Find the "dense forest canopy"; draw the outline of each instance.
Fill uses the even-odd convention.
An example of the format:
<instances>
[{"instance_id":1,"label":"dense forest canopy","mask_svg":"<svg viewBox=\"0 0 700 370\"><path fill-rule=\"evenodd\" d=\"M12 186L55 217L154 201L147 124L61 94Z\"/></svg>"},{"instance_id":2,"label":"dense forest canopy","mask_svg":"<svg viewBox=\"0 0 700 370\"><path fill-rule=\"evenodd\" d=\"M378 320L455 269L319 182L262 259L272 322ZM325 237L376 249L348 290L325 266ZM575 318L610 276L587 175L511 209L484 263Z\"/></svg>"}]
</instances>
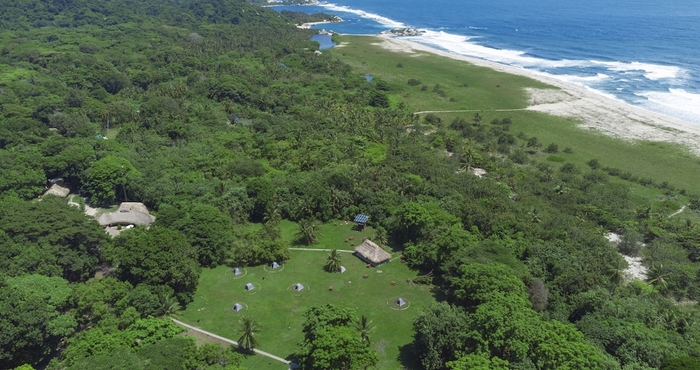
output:
<instances>
[{"instance_id":1,"label":"dense forest canopy","mask_svg":"<svg viewBox=\"0 0 700 370\"><path fill-rule=\"evenodd\" d=\"M434 289L439 301L415 318L414 357L403 366L430 369L693 369L700 365L700 325L696 301L700 296L700 226L668 216L672 206L654 208L633 198L620 170L591 161L587 168L531 160L531 152L560 150L555 146L545 147L534 138L511 132L509 117L483 123L478 115L445 122L432 114L420 119L379 75L371 83L308 39L315 31L293 27L305 17L271 11L239 0L78 1L0 0L0 315L0 368L11 369L24 365L55 369L188 369L241 368L241 353L209 345L199 347L166 317L192 301L201 269L223 265L255 265L289 258L289 243L280 237L279 221L284 218L306 226L367 213L381 243L398 252ZM376 362L374 350L351 329L352 312L333 306L310 309L304 341L296 354L303 368L365 367ZM93 218L54 195L38 198L56 177L94 206L109 206L124 201L141 201L158 216L151 228L136 227L111 240ZM643 257L649 267L648 280L624 284L625 261L620 253ZM690 209L700 209L698 197L654 179L640 179L676 198L690 196ZM604 236L608 231L623 235L616 249ZM238 228L249 223L263 224L259 229ZM489 172L482 178L473 174L477 167Z\"/></svg>"}]
</instances>

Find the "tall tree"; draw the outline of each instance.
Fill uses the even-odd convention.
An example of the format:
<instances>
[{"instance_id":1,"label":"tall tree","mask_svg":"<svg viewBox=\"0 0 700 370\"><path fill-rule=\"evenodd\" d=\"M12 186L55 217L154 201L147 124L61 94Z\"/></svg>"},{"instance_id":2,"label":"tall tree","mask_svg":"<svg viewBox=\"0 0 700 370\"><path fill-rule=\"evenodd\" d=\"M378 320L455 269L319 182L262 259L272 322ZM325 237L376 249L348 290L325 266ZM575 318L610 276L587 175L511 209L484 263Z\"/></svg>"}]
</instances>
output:
<instances>
[{"instance_id":1,"label":"tall tree","mask_svg":"<svg viewBox=\"0 0 700 370\"><path fill-rule=\"evenodd\" d=\"M145 284L152 286L166 285L172 288L176 296L181 303L190 302L196 289L201 268L197 260L197 252L181 232L162 227L154 226L149 229L141 228L136 228L123 232L115 241L115 246L109 253L111 261L117 266L117 275L122 279L130 282L134 285Z\"/></svg>"},{"instance_id":2,"label":"tall tree","mask_svg":"<svg viewBox=\"0 0 700 370\"><path fill-rule=\"evenodd\" d=\"M356 320L355 325L355 329L359 332L362 342L367 341L367 343L371 343L369 335L375 328L372 320L369 320L366 316L362 315Z\"/></svg>"},{"instance_id":3,"label":"tall tree","mask_svg":"<svg viewBox=\"0 0 700 370\"><path fill-rule=\"evenodd\" d=\"M241 335L238 341L239 345L247 350L251 350L259 345L258 344L257 339L255 335L260 332L260 328L259 324L252 319L244 316L239 321L240 326L239 331Z\"/></svg>"},{"instance_id":4,"label":"tall tree","mask_svg":"<svg viewBox=\"0 0 700 370\"><path fill-rule=\"evenodd\" d=\"M300 240L304 241L308 245L316 243L318 239L319 232L319 228L318 221L309 219L304 219L299 221L298 226L298 230L295 236Z\"/></svg>"},{"instance_id":5,"label":"tall tree","mask_svg":"<svg viewBox=\"0 0 700 370\"><path fill-rule=\"evenodd\" d=\"M337 272L340 270L341 264L341 258L340 253L339 251L334 249L331 252L328 256L327 261L324 267L324 269L328 272Z\"/></svg>"}]
</instances>

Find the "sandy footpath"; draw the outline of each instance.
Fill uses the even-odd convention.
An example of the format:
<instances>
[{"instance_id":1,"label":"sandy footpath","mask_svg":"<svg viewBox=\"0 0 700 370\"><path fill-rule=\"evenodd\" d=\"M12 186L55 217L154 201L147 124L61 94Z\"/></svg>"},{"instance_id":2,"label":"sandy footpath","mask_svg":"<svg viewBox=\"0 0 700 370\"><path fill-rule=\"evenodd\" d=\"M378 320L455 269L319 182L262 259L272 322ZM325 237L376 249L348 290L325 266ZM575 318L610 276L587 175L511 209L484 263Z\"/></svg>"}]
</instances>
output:
<instances>
[{"instance_id":1,"label":"sandy footpath","mask_svg":"<svg viewBox=\"0 0 700 370\"><path fill-rule=\"evenodd\" d=\"M612 99L581 86L568 83L536 72L483 60L446 52L424 45L388 35L378 35L381 40L377 45L391 51L408 53L425 52L460 60L506 73L528 77L556 87L560 89L527 89L531 96L529 109L548 113L554 115L579 119L581 128L594 130L607 135L631 141L641 140L676 143L684 145L695 154L700 156L700 126L662 115Z\"/></svg>"}]
</instances>

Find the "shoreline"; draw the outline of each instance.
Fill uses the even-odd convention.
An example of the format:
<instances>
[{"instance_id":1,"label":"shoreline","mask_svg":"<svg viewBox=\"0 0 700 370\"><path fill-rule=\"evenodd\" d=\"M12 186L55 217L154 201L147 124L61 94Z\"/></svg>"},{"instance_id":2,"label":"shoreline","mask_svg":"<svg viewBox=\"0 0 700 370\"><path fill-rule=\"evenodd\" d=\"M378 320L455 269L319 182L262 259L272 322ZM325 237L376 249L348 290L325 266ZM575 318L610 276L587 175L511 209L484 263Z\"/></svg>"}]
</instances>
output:
<instances>
[{"instance_id":1,"label":"shoreline","mask_svg":"<svg viewBox=\"0 0 700 370\"><path fill-rule=\"evenodd\" d=\"M416 42L385 34L374 35L378 40L377 45L391 51L413 54L425 52L465 62L509 74L527 77L560 89L528 89L531 100L527 109L557 116L579 119L578 127L628 141L642 141L665 142L679 144L691 151L695 156L700 156L700 126L638 107L606 96L585 87L560 80L537 72L476 58L448 52Z\"/></svg>"},{"instance_id":2,"label":"shoreline","mask_svg":"<svg viewBox=\"0 0 700 370\"><path fill-rule=\"evenodd\" d=\"M338 17L337 16L338 20L330 21L326 21L312 22L304 23L300 25L295 26L301 29L311 29L312 26L316 25L325 24L338 23L343 22L342 18Z\"/></svg>"}]
</instances>

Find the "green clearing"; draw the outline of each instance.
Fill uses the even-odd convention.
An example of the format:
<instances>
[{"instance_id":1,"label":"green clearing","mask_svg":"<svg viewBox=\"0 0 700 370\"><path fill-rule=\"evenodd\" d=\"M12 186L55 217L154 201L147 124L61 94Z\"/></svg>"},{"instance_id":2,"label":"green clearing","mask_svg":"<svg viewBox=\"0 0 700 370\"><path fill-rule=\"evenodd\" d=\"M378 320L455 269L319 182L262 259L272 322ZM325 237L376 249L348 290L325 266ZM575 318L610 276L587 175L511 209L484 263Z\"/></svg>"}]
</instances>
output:
<instances>
[{"instance_id":1,"label":"green clearing","mask_svg":"<svg viewBox=\"0 0 700 370\"><path fill-rule=\"evenodd\" d=\"M303 314L309 307L329 303L356 310L358 315L365 315L374 321L376 328L370 337L381 358L376 368L387 369L403 368L398 361L400 347L412 342L412 320L425 307L435 300L428 286L407 284L407 279L415 277L415 273L397 259L377 268L366 268L365 263L349 253L342 253L342 263L348 269L344 274L324 272L322 268L329 253L312 251L291 251L291 258L280 271L270 272L267 266L246 267L244 276L235 278L228 266L203 270L194 300L178 317L183 321L234 340L238 339L238 320L241 315L250 316L261 324L262 330L259 337L260 349L285 358L295 351L297 344L302 338L301 326L304 320ZM260 356L250 356L244 365L251 369L282 369L284 365ZM410 306L403 311L396 310L393 301L400 296L410 302ZM237 301L248 307L237 314L231 308ZM298 293L292 288L295 283L301 283L306 288ZM250 292L244 289L245 283L253 283L257 288Z\"/></svg>"},{"instance_id":2,"label":"green clearing","mask_svg":"<svg viewBox=\"0 0 700 370\"><path fill-rule=\"evenodd\" d=\"M298 229L297 224L291 221L283 220L280 223L281 234L282 238L291 242L293 247L298 248L327 249L352 250L366 238L372 239L375 233L374 228L368 227L361 231L354 230L355 223L348 221L335 221L325 224L319 225L318 242L312 245L308 245L295 241L295 235ZM352 238L351 241L346 239Z\"/></svg>"},{"instance_id":3,"label":"green clearing","mask_svg":"<svg viewBox=\"0 0 700 370\"><path fill-rule=\"evenodd\" d=\"M406 103L409 108L416 111L463 110L478 110L485 123L495 118L512 118L511 132L515 135L522 131L529 137L537 137L544 147L552 143L558 144L561 150L568 146L573 149L573 154L556 154L581 167L592 158L598 159L602 166L616 167L640 177L648 177L661 181L666 181L677 188L695 190L700 182L700 159L680 146L668 143L648 142L631 143L609 137L597 132L578 128L576 120L530 111L495 112L494 109L519 109L527 106L527 97L523 89L527 87L549 87L541 83L521 76L510 75L464 62L422 52L412 54L388 51L377 45L381 40L375 37L353 36L340 36L337 40L345 44L341 47L328 50L350 65L357 74L371 74L388 82L391 87L390 95ZM470 121L474 112L435 114L448 124L458 116ZM664 193L656 189L647 190L635 188L633 192L640 193L641 198L654 199ZM421 85L410 86L406 83L410 79L415 79L427 86L427 91L421 91ZM444 92L444 97L432 91L437 83ZM549 154L542 153L535 156L543 161ZM396 67L401 62L402 68Z\"/></svg>"}]
</instances>

